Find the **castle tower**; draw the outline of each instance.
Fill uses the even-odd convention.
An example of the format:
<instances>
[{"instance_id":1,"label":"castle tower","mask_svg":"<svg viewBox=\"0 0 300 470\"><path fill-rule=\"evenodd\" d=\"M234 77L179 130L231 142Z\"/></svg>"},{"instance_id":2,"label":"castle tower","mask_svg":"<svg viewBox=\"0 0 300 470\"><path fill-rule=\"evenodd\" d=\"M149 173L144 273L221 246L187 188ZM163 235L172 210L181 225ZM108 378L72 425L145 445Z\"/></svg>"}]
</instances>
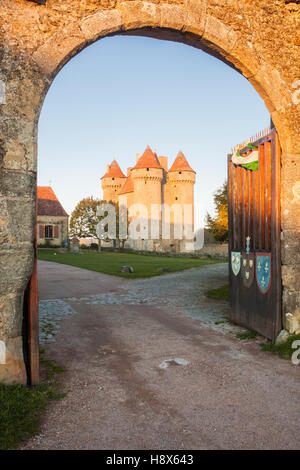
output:
<instances>
[{"instance_id":1,"label":"castle tower","mask_svg":"<svg viewBox=\"0 0 300 470\"><path fill-rule=\"evenodd\" d=\"M170 207L174 204L179 204L182 208L182 212L184 209L184 205L190 205L190 212L186 211L185 214L185 221L189 226L190 231L194 232L194 195L195 171L190 166L184 154L180 151L168 172L166 185L165 186L165 201ZM171 214L171 227L174 222L173 214Z\"/></svg>"},{"instance_id":2,"label":"castle tower","mask_svg":"<svg viewBox=\"0 0 300 470\"><path fill-rule=\"evenodd\" d=\"M124 184L126 177L123 173L115 159L111 164L107 166L107 171L101 179L103 194L103 200L108 201L118 202L118 193L121 188Z\"/></svg>"},{"instance_id":3,"label":"castle tower","mask_svg":"<svg viewBox=\"0 0 300 470\"><path fill-rule=\"evenodd\" d=\"M135 166L131 170L130 174L134 187L134 204L142 204L146 206L148 213L148 221L150 223L151 215L151 204L157 204L161 205L162 201L162 183L164 176L164 170L159 161L156 154L155 154L148 145L142 156L138 160ZM161 232L161 215L159 214L156 218L156 222L159 227L159 235ZM151 238L150 225L152 224L149 223L149 231L148 238Z\"/></svg>"}]
</instances>

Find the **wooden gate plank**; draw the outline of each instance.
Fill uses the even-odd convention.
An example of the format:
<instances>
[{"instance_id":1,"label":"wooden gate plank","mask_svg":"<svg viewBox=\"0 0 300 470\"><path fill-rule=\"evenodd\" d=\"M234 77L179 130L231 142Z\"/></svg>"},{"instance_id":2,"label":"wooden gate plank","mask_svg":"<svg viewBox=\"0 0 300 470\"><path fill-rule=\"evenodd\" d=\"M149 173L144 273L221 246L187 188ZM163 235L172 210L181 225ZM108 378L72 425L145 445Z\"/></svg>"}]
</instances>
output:
<instances>
[{"instance_id":1,"label":"wooden gate plank","mask_svg":"<svg viewBox=\"0 0 300 470\"><path fill-rule=\"evenodd\" d=\"M228 229L229 233L228 238L228 246L229 252L233 249L234 245L234 233L236 222L235 224L234 215L234 205L233 180L233 176L232 178L233 170L233 165L231 159L232 155L230 154L228 157L228 202L229 200L228 209Z\"/></svg>"},{"instance_id":2,"label":"wooden gate plank","mask_svg":"<svg viewBox=\"0 0 300 470\"><path fill-rule=\"evenodd\" d=\"M247 178L246 169L242 167L241 169L242 171L242 231L241 250L245 250L246 246L246 242L245 242L247 234L247 224L248 208L247 201L248 191Z\"/></svg>"},{"instance_id":3,"label":"wooden gate plank","mask_svg":"<svg viewBox=\"0 0 300 470\"><path fill-rule=\"evenodd\" d=\"M271 247L271 142L267 142L264 144L265 150L265 249L270 251Z\"/></svg>"},{"instance_id":4,"label":"wooden gate plank","mask_svg":"<svg viewBox=\"0 0 300 470\"><path fill-rule=\"evenodd\" d=\"M34 385L38 384L40 380L39 375L40 375L39 366L39 323L38 300L38 284L37 261L37 201L36 203L36 207L34 248L34 258L33 269L29 284L28 309L28 337L29 359L29 379L30 385Z\"/></svg>"},{"instance_id":5,"label":"wooden gate plank","mask_svg":"<svg viewBox=\"0 0 300 470\"><path fill-rule=\"evenodd\" d=\"M282 328L282 311L281 300L282 292L281 269L281 241L280 234L281 236L280 215L281 211L280 194L280 190L281 180L280 176L281 168L281 150L278 135L274 129L271 135L271 153L272 157L271 168L272 201L271 222L271 242L274 267L273 268L274 276L273 282L275 283L277 300L276 305L276 316L274 324L274 337L276 337Z\"/></svg>"},{"instance_id":6,"label":"wooden gate plank","mask_svg":"<svg viewBox=\"0 0 300 470\"><path fill-rule=\"evenodd\" d=\"M37 268L37 259L35 255L33 270L30 281L29 290L29 319L28 317L29 325L29 379L30 385L35 385L39 383L39 330L38 307L38 291Z\"/></svg>"},{"instance_id":7,"label":"wooden gate plank","mask_svg":"<svg viewBox=\"0 0 300 470\"><path fill-rule=\"evenodd\" d=\"M259 241L260 235L259 228L260 230L259 215L259 175L258 171L254 171L252 172L253 186L253 223L252 227L253 235L253 250L256 250L259 246Z\"/></svg>"},{"instance_id":8,"label":"wooden gate plank","mask_svg":"<svg viewBox=\"0 0 300 470\"><path fill-rule=\"evenodd\" d=\"M238 225L237 242L236 247L238 250L241 249L242 231L241 227L242 225L243 202L242 199L242 169L239 165L236 169L237 170L236 177L236 185L235 183L237 194L237 215Z\"/></svg>"},{"instance_id":9,"label":"wooden gate plank","mask_svg":"<svg viewBox=\"0 0 300 470\"><path fill-rule=\"evenodd\" d=\"M234 229L233 235L234 237L233 243L234 249L235 250L238 248L239 244L239 221L238 200L238 193L237 184L234 183L238 181L237 179L238 177L238 171L236 166L232 165L233 169L233 173L231 173L231 178L233 190L233 198L234 196L233 205Z\"/></svg>"},{"instance_id":10,"label":"wooden gate plank","mask_svg":"<svg viewBox=\"0 0 300 470\"><path fill-rule=\"evenodd\" d=\"M265 248L265 158L264 145L260 145L259 148L259 215L260 213L259 220L259 230L260 234L259 247L260 250Z\"/></svg>"},{"instance_id":11,"label":"wooden gate plank","mask_svg":"<svg viewBox=\"0 0 300 470\"><path fill-rule=\"evenodd\" d=\"M250 237L250 247L252 250L253 246L253 194L252 173L254 172L248 171L247 170L248 184L248 234Z\"/></svg>"}]
</instances>

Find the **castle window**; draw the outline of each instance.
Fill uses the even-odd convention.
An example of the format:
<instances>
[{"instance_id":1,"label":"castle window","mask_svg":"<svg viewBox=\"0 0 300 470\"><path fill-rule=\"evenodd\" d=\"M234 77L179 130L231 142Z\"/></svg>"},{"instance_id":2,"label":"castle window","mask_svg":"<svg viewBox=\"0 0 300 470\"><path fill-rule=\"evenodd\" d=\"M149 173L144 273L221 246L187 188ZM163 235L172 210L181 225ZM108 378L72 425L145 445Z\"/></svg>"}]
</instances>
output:
<instances>
[{"instance_id":1,"label":"castle window","mask_svg":"<svg viewBox=\"0 0 300 470\"><path fill-rule=\"evenodd\" d=\"M115 180L114 176L112 179L113 180Z\"/></svg>"},{"instance_id":2,"label":"castle window","mask_svg":"<svg viewBox=\"0 0 300 470\"><path fill-rule=\"evenodd\" d=\"M182 174L181 170L180 172L179 170L179 174Z\"/></svg>"},{"instance_id":3,"label":"castle window","mask_svg":"<svg viewBox=\"0 0 300 470\"><path fill-rule=\"evenodd\" d=\"M145 169L148 171L149 171L149 168Z\"/></svg>"},{"instance_id":4,"label":"castle window","mask_svg":"<svg viewBox=\"0 0 300 470\"><path fill-rule=\"evenodd\" d=\"M175 200L178 200L178 197L175 197Z\"/></svg>"}]
</instances>

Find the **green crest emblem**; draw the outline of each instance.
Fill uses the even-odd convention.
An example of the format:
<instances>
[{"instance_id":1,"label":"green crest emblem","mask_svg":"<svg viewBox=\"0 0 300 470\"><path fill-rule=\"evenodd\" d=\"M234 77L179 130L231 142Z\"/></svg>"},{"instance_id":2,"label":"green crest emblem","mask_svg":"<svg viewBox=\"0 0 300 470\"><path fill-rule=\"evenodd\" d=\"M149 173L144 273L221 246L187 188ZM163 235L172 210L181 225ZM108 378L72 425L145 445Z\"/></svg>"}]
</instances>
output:
<instances>
[{"instance_id":1,"label":"green crest emblem","mask_svg":"<svg viewBox=\"0 0 300 470\"><path fill-rule=\"evenodd\" d=\"M240 270L241 266L241 253L239 252L231 252L231 265L233 273L237 276Z\"/></svg>"}]
</instances>

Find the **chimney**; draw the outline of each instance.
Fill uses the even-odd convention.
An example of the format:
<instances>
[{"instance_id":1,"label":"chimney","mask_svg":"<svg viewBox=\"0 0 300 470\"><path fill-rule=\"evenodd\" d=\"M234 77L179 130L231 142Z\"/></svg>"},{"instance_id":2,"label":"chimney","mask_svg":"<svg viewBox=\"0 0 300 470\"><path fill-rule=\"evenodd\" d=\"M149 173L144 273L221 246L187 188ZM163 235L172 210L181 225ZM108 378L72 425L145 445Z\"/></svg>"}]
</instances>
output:
<instances>
[{"instance_id":1,"label":"chimney","mask_svg":"<svg viewBox=\"0 0 300 470\"><path fill-rule=\"evenodd\" d=\"M107 164L107 173L110 169L110 166L111 165Z\"/></svg>"},{"instance_id":2,"label":"chimney","mask_svg":"<svg viewBox=\"0 0 300 470\"><path fill-rule=\"evenodd\" d=\"M160 164L166 172L167 170L168 172L168 157L164 156L160 156L159 155L158 160Z\"/></svg>"}]
</instances>

